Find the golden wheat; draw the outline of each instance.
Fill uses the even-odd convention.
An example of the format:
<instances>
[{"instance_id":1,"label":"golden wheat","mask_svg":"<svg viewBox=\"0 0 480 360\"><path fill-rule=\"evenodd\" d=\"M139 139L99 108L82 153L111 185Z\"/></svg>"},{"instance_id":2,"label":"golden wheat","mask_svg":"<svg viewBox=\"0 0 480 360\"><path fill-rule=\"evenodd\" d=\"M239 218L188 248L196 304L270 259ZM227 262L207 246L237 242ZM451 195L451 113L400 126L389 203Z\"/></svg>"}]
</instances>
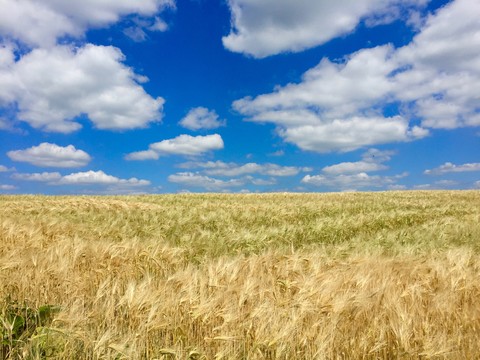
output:
<instances>
[{"instance_id":1,"label":"golden wheat","mask_svg":"<svg viewBox=\"0 0 480 360\"><path fill-rule=\"evenodd\" d=\"M409 358L474 359L480 357L480 191L459 191L455 192L405 192L326 194L183 195L100 197L2 196L0 200L0 311L3 340L1 356L10 359L66 359L376 359ZM22 334L13 326L12 309L40 309L46 305L58 307L48 323L36 323Z\"/></svg>"}]
</instances>

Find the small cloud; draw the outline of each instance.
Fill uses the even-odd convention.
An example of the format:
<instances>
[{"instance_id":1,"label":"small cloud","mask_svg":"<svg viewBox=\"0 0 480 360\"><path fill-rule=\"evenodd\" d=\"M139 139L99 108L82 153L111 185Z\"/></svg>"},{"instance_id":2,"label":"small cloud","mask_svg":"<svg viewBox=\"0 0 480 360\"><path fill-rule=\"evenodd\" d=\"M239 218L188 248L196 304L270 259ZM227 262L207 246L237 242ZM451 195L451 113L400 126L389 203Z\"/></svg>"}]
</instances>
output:
<instances>
[{"instance_id":1,"label":"small cloud","mask_svg":"<svg viewBox=\"0 0 480 360\"><path fill-rule=\"evenodd\" d=\"M429 170L428 169L424 171L424 174L429 175L440 175L448 173L471 172L476 171L480 171L480 163L468 163L460 165L456 165L450 162L446 162L446 163L436 168Z\"/></svg>"},{"instance_id":2,"label":"small cloud","mask_svg":"<svg viewBox=\"0 0 480 360\"><path fill-rule=\"evenodd\" d=\"M406 190L406 186L405 185L401 185L398 184L394 185L390 185L386 188L389 190L395 191L402 190Z\"/></svg>"},{"instance_id":3,"label":"small cloud","mask_svg":"<svg viewBox=\"0 0 480 360\"><path fill-rule=\"evenodd\" d=\"M15 171L15 168L8 168L5 166L4 165L0 165L0 172L8 172Z\"/></svg>"},{"instance_id":4,"label":"small cloud","mask_svg":"<svg viewBox=\"0 0 480 360\"><path fill-rule=\"evenodd\" d=\"M210 110L204 107L198 107L190 110L188 113L179 123L182 127L192 130L210 129L214 129L226 125L226 120L219 120L219 116L214 110Z\"/></svg>"},{"instance_id":5,"label":"small cloud","mask_svg":"<svg viewBox=\"0 0 480 360\"><path fill-rule=\"evenodd\" d=\"M72 144L64 147L49 143L42 143L39 145L23 150L9 151L7 154L11 160L22 162L26 162L36 166L43 167L71 168L78 167L82 167L86 165L90 162L91 158L85 151L76 149Z\"/></svg>"},{"instance_id":6,"label":"small cloud","mask_svg":"<svg viewBox=\"0 0 480 360\"><path fill-rule=\"evenodd\" d=\"M154 23L150 26L147 28L151 31L156 31L165 32L167 29L168 31L168 25L165 21L158 17L155 17L155 19Z\"/></svg>"},{"instance_id":7,"label":"small cloud","mask_svg":"<svg viewBox=\"0 0 480 360\"><path fill-rule=\"evenodd\" d=\"M0 184L0 190L6 191L10 191L16 189L17 187L12 185Z\"/></svg>"},{"instance_id":8,"label":"small cloud","mask_svg":"<svg viewBox=\"0 0 480 360\"><path fill-rule=\"evenodd\" d=\"M271 156L280 157L285 155L285 152L283 150L280 150L276 151L272 153L269 154L269 156Z\"/></svg>"},{"instance_id":9,"label":"small cloud","mask_svg":"<svg viewBox=\"0 0 480 360\"><path fill-rule=\"evenodd\" d=\"M202 175L197 173L187 172L181 172L169 176L168 179L169 182L176 183L185 186L203 188L209 191L221 191L226 190L233 187L238 187L244 185L244 181L238 179L222 180Z\"/></svg>"},{"instance_id":10,"label":"small cloud","mask_svg":"<svg viewBox=\"0 0 480 360\"><path fill-rule=\"evenodd\" d=\"M274 185L278 182L273 178L269 179L264 179L254 178L250 176L249 176L245 178L254 185L259 186L269 186Z\"/></svg>"},{"instance_id":11,"label":"small cloud","mask_svg":"<svg viewBox=\"0 0 480 360\"><path fill-rule=\"evenodd\" d=\"M137 179L138 178L123 179L107 174L102 171L93 171L89 170L91 171L74 173L64 176L53 184L60 185L117 185L140 186L146 186L150 185L150 181Z\"/></svg>"},{"instance_id":12,"label":"small cloud","mask_svg":"<svg viewBox=\"0 0 480 360\"><path fill-rule=\"evenodd\" d=\"M125 156L125 160L139 160L158 159L160 156L169 155L198 156L214 150L218 150L223 149L224 145L223 141L220 135L216 134L204 136L198 136L194 137L189 135L184 134L172 139L164 140L150 145L148 150L130 153Z\"/></svg>"},{"instance_id":13,"label":"small cloud","mask_svg":"<svg viewBox=\"0 0 480 360\"><path fill-rule=\"evenodd\" d=\"M409 175L405 173L393 176L387 176L369 175L364 172L355 174L325 175L306 175L301 181L302 183L317 186L322 186L339 189L340 190L367 188L379 188L394 185L396 181Z\"/></svg>"},{"instance_id":14,"label":"small cloud","mask_svg":"<svg viewBox=\"0 0 480 360\"><path fill-rule=\"evenodd\" d=\"M146 40L147 39L147 35L143 29L141 27L137 26L132 26L125 29L124 29L123 33L128 37L135 42L142 42Z\"/></svg>"},{"instance_id":15,"label":"small cloud","mask_svg":"<svg viewBox=\"0 0 480 360\"><path fill-rule=\"evenodd\" d=\"M265 164L251 163L240 165L236 163L227 163L220 161L213 162L213 161L207 162L188 162L180 165L181 168L192 169L197 169L201 167L203 174L230 177L240 176L250 174L258 174L276 177L293 176L298 174L298 172L312 170L309 168L303 168L291 166L281 166L276 164L268 163Z\"/></svg>"},{"instance_id":16,"label":"small cloud","mask_svg":"<svg viewBox=\"0 0 480 360\"><path fill-rule=\"evenodd\" d=\"M432 184L422 184L414 186L414 189L423 190L429 190L427 189L434 190L450 189L459 185L460 184L456 181L450 180L438 180L440 181L436 181Z\"/></svg>"},{"instance_id":17,"label":"small cloud","mask_svg":"<svg viewBox=\"0 0 480 360\"><path fill-rule=\"evenodd\" d=\"M101 170L97 171L90 170L85 172L78 172L63 176L57 172L29 173L17 173L12 175L11 178L16 180L27 181L44 182L50 185L58 186L62 185L85 186L106 186L106 190L102 190L102 193L128 193L137 192L141 191L135 189L147 187L151 184L150 181L146 180L138 179L134 177L129 179L123 179L107 174Z\"/></svg>"},{"instance_id":18,"label":"small cloud","mask_svg":"<svg viewBox=\"0 0 480 360\"><path fill-rule=\"evenodd\" d=\"M351 162L345 162L325 167L321 170L325 173L330 175L349 174L356 174L364 172L372 172L384 170L389 168L381 163L388 162L395 153L394 151L383 151L373 148L366 151L362 156L363 161Z\"/></svg>"}]
</instances>

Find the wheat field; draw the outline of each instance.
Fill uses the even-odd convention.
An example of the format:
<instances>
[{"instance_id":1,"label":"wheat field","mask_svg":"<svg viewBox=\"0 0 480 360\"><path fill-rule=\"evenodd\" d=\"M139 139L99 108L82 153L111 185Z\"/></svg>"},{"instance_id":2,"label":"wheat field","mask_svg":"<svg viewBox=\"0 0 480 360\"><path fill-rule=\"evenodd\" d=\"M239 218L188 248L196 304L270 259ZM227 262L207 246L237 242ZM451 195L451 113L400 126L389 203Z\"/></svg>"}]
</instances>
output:
<instances>
[{"instance_id":1,"label":"wheat field","mask_svg":"<svg viewBox=\"0 0 480 360\"><path fill-rule=\"evenodd\" d=\"M1 358L10 359L480 359L480 191L407 191L400 192L313 194L201 194L122 196L0 196L0 326L2 330Z\"/></svg>"}]
</instances>

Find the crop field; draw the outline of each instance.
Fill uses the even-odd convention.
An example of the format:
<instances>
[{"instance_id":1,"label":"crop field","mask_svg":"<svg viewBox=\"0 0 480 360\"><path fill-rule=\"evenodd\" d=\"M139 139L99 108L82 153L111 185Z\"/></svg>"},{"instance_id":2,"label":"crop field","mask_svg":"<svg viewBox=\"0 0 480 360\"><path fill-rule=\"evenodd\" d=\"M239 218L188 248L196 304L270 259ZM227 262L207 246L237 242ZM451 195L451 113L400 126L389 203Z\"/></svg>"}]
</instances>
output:
<instances>
[{"instance_id":1,"label":"crop field","mask_svg":"<svg viewBox=\"0 0 480 360\"><path fill-rule=\"evenodd\" d=\"M480 191L407 191L402 192L312 194L200 194L121 196L0 196L0 359L480 359Z\"/></svg>"}]
</instances>

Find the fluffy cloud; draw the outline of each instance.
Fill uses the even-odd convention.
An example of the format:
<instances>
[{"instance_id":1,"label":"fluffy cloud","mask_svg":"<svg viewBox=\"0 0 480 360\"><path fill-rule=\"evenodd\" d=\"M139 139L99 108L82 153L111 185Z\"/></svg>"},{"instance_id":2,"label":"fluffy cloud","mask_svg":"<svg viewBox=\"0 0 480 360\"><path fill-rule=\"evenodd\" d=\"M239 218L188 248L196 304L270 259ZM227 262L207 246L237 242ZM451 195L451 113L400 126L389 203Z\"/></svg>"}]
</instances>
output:
<instances>
[{"instance_id":1,"label":"fluffy cloud","mask_svg":"<svg viewBox=\"0 0 480 360\"><path fill-rule=\"evenodd\" d=\"M188 162L180 165L179 167L187 169L195 169L202 168L204 174L228 177L233 177L251 174L259 174L277 177L297 175L299 172L308 170L310 169L291 166L282 166L269 163L265 164L249 163L242 165L234 163L227 163L220 161L210 161L206 162Z\"/></svg>"},{"instance_id":2,"label":"fluffy cloud","mask_svg":"<svg viewBox=\"0 0 480 360\"><path fill-rule=\"evenodd\" d=\"M283 137L286 142L292 143L304 150L319 152L324 153L332 151L339 151L343 152L350 151L367 146L394 142L409 141L427 136L428 132L423 129L417 127L409 128L408 121L400 116L389 118L377 117L367 118L355 117L351 119L341 120L334 120L329 123L318 125L311 125L292 127L279 130L279 134Z\"/></svg>"},{"instance_id":3,"label":"fluffy cloud","mask_svg":"<svg viewBox=\"0 0 480 360\"><path fill-rule=\"evenodd\" d=\"M175 138L161 141L150 145L148 150L131 153L125 156L125 160L140 160L157 159L162 155L172 155L195 156L201 155L210 151L223 149L224 145L223 141L220 135L216 134L204 136L192 136L183 134Z\"/></svg>"},{"instance_id":4,"label":"fluffy cloud","mask_svg":"<svg viewBox=\"0 0 480 360\"><path fill-rule=\"evenodd\" d=\"M426 0L358 0L354 1L346 0L329 1L307 0L298 0L294 2L289 0L228 0L232 17L232 29L230 34L222 39L224 46L231 51L245 53L260 58L286 51L297 52L324 43L329 40L352 31L358 24L362 18L367 17L370 25L390 22L402 15L399 7L414 8L426 4Z\"/></svg>"},{"instance_id":5,"label":"fluffy cloud","mask_svg":"<svg viewBox=\"0 0 480 360\"><path fill-rule=\"evenodd\" d=\"M234 102L233 107L250 121L274 123L277 127L278 134L286 141L294 144L305 150L320 152L337 151L350 151L364 146L419 139L428 135L428 128L451 128L480 125L480 115L478 105L480 98L480 53L475 51L480 45L480 23L477 15L480 11L480 3L475 0L456 0L429 17L411 43L397 50L388 45L358 51L337 63L325 58L315 67L306 72L300 82L276 87L272 93L243 98ZM387 107L393 104L401 110L398 116L385 117ZM421 126L410 125L410 118L420 118ZM310 11L315 7L309 3Z\"/></svg>"},{"instance_id":6,"label":"fluffy cloud","mask_svg":"<svg viewBox=\"0 0 480 360\"><path fill-rule=\"evenodd\" d=\"M397 61L410 66L407 70L401 72L395 77L398 84L396 90L398 99L407 102L413 102L414 115L419 116L422 120L422 125L433 128L454 128L462 126L480 126L480 115L478 109L478 103L480 99L480 54L477 50L480 46L480 24L477 17L480 12L480 2L473 0L457 0L448 4L436 14L429 17L421 32L416 36L411 44L400 49L396 55Z\"/></svg>"},{"instance_id":7,"label":"fluffy cloud","mask_svg":"<svg viewBox=\"0 0 480 360\"><path fill-rule=\"evenodd\" d=\"M469 172L476 171L480 171L480 163L468 163L460 165L456 165L450 162L446 162L446 163L434 169L428 169L424 171L425 174L430 175L440 175L448 173Z\"/></svg>"},{"instance_id":8,"label":"fluffy cloud","mask_svg":"<svg viewBox=\"0 0 480 360\"><path fill-rule=\"evenodd\" d=\"M23 150L19 150L9 151L7 154L13 161L26 162L36 166L66 168L81 167L86 165L90 162L91 158L85 151L76 149L72 144L65 147L62 147L55 144L47 143L42 143L39 145Z\"/></svg>"},{"instance_id":9,"label":"fluffy cloud","mask_svg":"<svg viewBox=\"0 0 480 360\"><path fill-rule=\"evenodd\" d=\"M97 171L90 170L85 172L78 172L63 176L57 172L29 173L16 173L11 176L12 179L23 181L43 182L52 186L67 186L86 187L93 187L95 193L110 194L133 194L144 193L147 188L151 185L150 181L135 178L123 179L107 174L101 170Z\"/></svg>"},{"instance_id":10,"label":"fluffy cloud","mask_svg":"<svg viewBox=\"0 0 480 360\"><path fill-rule=\"evenodd\" d=\"M403 185L395 184L398 180L407 176L407 173L391 176L368 175L367 171L379 171L389 168L382 163L389 161L395 153L394 151L384 151L376 149L370 149L362 154L362 160L355 162L346 162L324 167L321 175L306 175L301 181L302 183L315 186L321 186L343 191L371 188L404 189Z\"/></svg>"},{"instance_id":11,"label":"fluffy cloud","mask_svg":"<svg viewBox=\"0 0 480 360\"><path fill-rule=\"evenodd\" d=\"M130 14L134 14L147 19L153 17L166 8L175 7L174 0L105 0L101 1L93 0L71 1L47 0L0 0L0 37L18 40L31 46L39 46L46 47L54 45L58 39L66 36L81 37L89 27L102 27L115 23L122 17ZM150 20L149 29L153 31L157 28L157 20Z\"/></svg>"},{"instance_id":12,"label":"fluffy cloud","mask_svg":"<svg viewBox=\"0 0 480 360\"><path fill-rule=\"evenodd\" d=\"M391 58L394 51L388 45L354 53L345 64L336 64L326 59L322 60L318 66L305 73L300 83L277 88L275 92L258 96L253 99L248 97L233 102L233 108L247 116L249 121L275 123L278 127L278 134L287 142L293 143L305 150L320 152L339 151L350 151L361 147L393 142L408 141L424 137L428 134L427 130L415 126L411 127L408 120L401 116L386 117L371 110L378 102L389 98L394 88L393 80L389 76L396 68L396 63Z\"/></svg>"},{"instance_id":13,"label":"fluffy cloud","mask_svg":"<svg viewBox=\"0 0 480 360\"><path fill-rule=\"evenodd\" d=\"M391 157L394 153L393 151L381 151L377 149L370 149L362 155L363 161L353 162L345 162L325 167L321 170L326 174L332 175L349 174L356 174L364 172L372 172L384 170L388 168L386 165L382 164L384 162L389 161Z\"/></svg>"},{"instance_id":14,"label":"fluffy cloud","mask_svg":"<svg viewBox=\"0 0 480 360\"><path fill-rule=\"evenodd\" d=\"M107 174L102 171L93 171L89 170L91 171L74 173L64 176L53 184L64 185L120 185L132 187L139 187L146 186L150 185L150 181L137 179L138 178L123 179Z\"/></svg>"},{"instance_id":15,"label":"fluffy cloud","mask_svg":"<svg viewBox=\"0 0 480 360\"><path fill-rule=\"evenodd\" d=\"M216 191L225 190L234 187L238 187L244 185L244 181L237 179L233 179L226 181L190 172L181 172L169 176L168 181L179 184L184 186L197 188L201 188L205 189L209 191Z\"/></svg>"},{"instance_id":16,"label":"fluffy cloud","mask_svg":"<svg viewBox=\"0 0 480 360\"><path fill-rule=\"evenodd\" d=\"M98 129L121 130L146 127L150 122L161 120L164 101L161 97L154 99L138 84L146 79L134 73L132 69L123 64L124 56L120 50L111 46L98 46L89 44L79 48L64 46L57 46L48 50L36 49L15 61L13 57L0 62L0 105L15 105L18 109L18 118L29 123L32 127L47 131L67 133L80 129L81 125L74 118L85 113ZM12 50L4 47L3 51L7 53Z\"/></svg>"},{"instance_id":17,"label":"fluffy cloud","mask_svg":"<svg viewBox=\"0 0 480 360\"><path fill-rule=\"evenodd\" d=\"M198 107L190 110L188 113L179 123L182 127L192 130L209 129L214 129L225 125L225 120L219 120L219 116L214 110L210 110L206 108L202 107Z\"/></svg>"},{"instance_id":18,"label":"fluffy cloud","mask_svg":"<svg viewBox=\"0 0 480 360\"><path fill-rule=\"evenodd\" d=\"M396 181L407 176L406 173L394 176L389 176L369 175L364 172L360 173L347 175L343 174L335 176L316 175L314 176L306 175L301 181L302 183L317 186L323 186L343 190L348 190L370 188L378 188L395 185Z\"/></svg>"}]
</instances>

